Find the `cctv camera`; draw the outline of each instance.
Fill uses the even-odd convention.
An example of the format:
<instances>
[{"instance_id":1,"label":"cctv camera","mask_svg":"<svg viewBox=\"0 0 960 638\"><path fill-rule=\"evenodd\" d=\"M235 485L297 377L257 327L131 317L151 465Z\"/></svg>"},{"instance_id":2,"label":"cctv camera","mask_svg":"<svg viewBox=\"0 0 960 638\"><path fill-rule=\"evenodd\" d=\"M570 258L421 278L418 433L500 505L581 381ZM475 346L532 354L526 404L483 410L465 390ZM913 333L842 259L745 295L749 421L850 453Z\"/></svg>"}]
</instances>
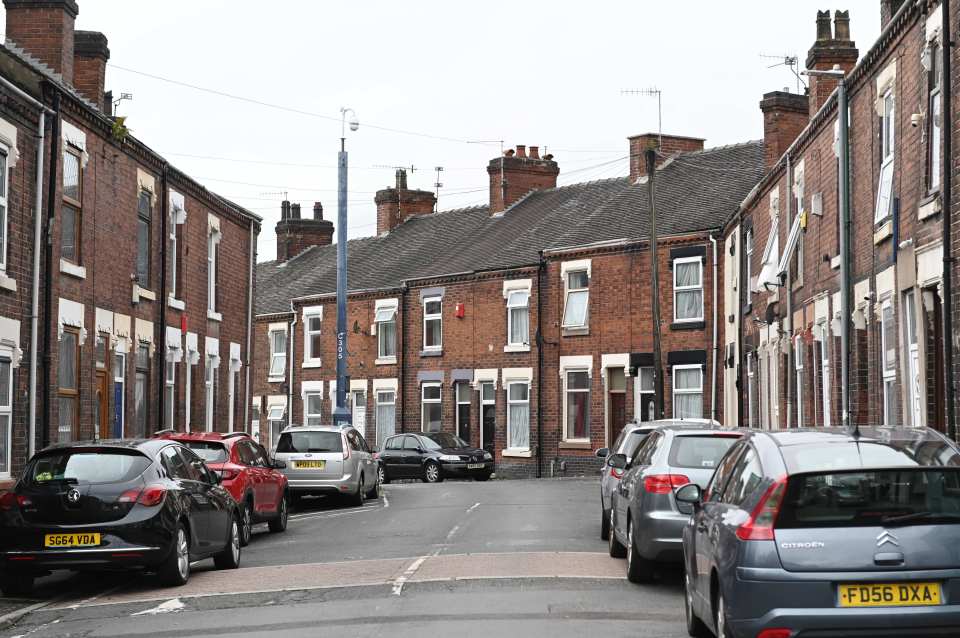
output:
<instances>
[{"instance_id":1,"label":"cctv camera","mask_svg":"<svg viewBox=\"0 0 960 638\"><path fill-rule=\"evenodd\" d=\"M910 125L915 128L920 125L924 117L922 113L915 113L910 116Z\"/></svg>"}]
</instances>

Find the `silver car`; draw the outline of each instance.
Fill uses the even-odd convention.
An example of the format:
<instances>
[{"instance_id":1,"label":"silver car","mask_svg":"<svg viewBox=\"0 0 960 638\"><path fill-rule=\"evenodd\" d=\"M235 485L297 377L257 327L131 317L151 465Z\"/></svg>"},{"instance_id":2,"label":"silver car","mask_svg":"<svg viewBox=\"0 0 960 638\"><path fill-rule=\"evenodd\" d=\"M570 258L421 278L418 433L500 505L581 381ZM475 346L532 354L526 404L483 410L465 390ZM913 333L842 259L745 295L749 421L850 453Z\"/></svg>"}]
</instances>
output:
<instances>
[{"instance_id":1,"label":"silver car","mask_svg":"<svg viewBox=\"0 0 960 638\"><path fill-rule=\"evenodd\" d=\"M626 424L619 434L611 448L599 448L595 453L597 457L609 460L612 455L623 454L629 462L648 434L665 422L657 421L650 421L641 423L631 422ZM601 540L608 540L609 536L610 509L611 495L618 485L623 474L623 470L609 466L609 462L605 462L601 470L600 494L601 498Z\"/></svg>"},{"instance_id":2,"label":"silver car","mask_svg":"<svg viewBox=\"0 0 960 638\"><path fill-rule=\"evenodd\" d=\"M721 429L705 424L680 423L675 425L664 425L649 434L628 465L624 455L612 455L609 460L611 467L624 467L624 474L612 497L609 544L610 556L627 558L627 576L632 583L651 580L658 562L682 562L681 540L683 530L693 510L692 505L677 502L673 490L689 483L705 487L724 454L742 437L743 430Z\"/></svg>"},{"instance_id":3,"label":"silver car","mask_svg":"<svg viewBox=\"0 0 960 638\"><path fill-rule=\"evenodd\" d=\"M379 482L379 462L360 433L352 427L339 428L334 426L297 426L284 429L280 434L275 452L275 460L284 462L287 466L281 470L288 479L288 489L294 499L307 495L343 495L354 505L363 505L364 497L376 499Z\"/></svg>"},{"instance_id":4,"label":"silver car","mask_svg":"<svg viewBox=\"0 0 960 638\"><path fill-rule=\"evenodd\" d=\"M960 447L933 430L921 428L865 427L853 431L833 428L748 433L726 454L705 492L693 484L677 490L676 499L693 505L696 511L683 533L686 574L686 615L689 634L707 636L709 627L720 637L875 636L960 636Z\"/></svg>"}]
</instances>

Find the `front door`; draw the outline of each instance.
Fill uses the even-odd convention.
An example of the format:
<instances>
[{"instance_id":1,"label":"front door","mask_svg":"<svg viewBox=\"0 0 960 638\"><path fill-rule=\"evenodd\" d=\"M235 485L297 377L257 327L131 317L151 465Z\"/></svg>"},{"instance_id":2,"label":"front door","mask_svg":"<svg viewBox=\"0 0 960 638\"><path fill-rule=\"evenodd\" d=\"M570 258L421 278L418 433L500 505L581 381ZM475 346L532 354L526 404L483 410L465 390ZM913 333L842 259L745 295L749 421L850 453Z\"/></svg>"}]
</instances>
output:
<instances>
[{"instance_id":1,"label":"front door","mask_svg":"<svg viewBox=\"0 0 960 638\"><path fill-rule=\"evenodd\" d=\"M366 416L366 390L355 390L351 392L352 400L352 407L353 427L360 432L366 432L365 422Z\"/></svg>"},{"instance_id":2,"label":"front door","mask_svg":"<svg viewBox=\"0 0 960 638\"><path fill-rule=\"evenodd\" d=\"M610 436L610 441L616 441L620 434L626 422L626 410L625 393L621 392L612 392L610 395L610 425L611 429Z\"/></svg>"},{"instance_id":3,"label":"front door","mask_svg":"<svg viewBox=\"0 0 960 638\"><path fill-rule=\"evenodd\" d=\"M485 382L481 384L481 404L480 427L480 435L479 439L480 447L494 455L494 446L496 411L496 407L494 386L494 382Z\"/></svg>"},{"instance_id":4,"label":"front door","mask_svg":"<svg viewBox=\"0 0 960 638\"><path fill-rule=\"evenodd\" d=\"M108 391L108 379L106 371L102 370L98 370L95 374L95 400L94 404L95 416L95 421L97 425L99 439L111 438L111 434Z\"/></svg>"}]
</instances>

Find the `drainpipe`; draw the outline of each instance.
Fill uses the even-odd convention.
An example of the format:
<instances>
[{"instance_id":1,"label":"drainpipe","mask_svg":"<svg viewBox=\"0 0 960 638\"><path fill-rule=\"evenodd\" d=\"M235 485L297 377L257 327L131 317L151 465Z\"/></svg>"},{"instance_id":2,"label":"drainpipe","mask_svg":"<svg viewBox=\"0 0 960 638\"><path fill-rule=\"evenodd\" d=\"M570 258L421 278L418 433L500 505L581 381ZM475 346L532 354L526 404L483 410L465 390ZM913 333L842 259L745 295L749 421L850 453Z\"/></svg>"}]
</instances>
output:
<instances>
[{"instance_id":1,"label":"drainpipe","mask_svg":"<svg viewBox=\"0 0 960 638\"><path fill-rule=\"evenodd\" d=\"M250 417L251 396L250 387L251 348L252 338L253 311L254 275L254 265L256 261L256 244L255 223L251 218L250 225L250 236L248 286L248 310L245 353L245 380L244 403L244 426L242 430L248 432L251 424Z\"/></svg>"},{"instance_id":2,"label":"drainpipe","mask_svg":"<svg viewBox=\"0 0 960 638\"><path fill-rule=\"evenodd\" d=\"M537 460L536 468L538 478L542 478L542 457L543 447L542 443L543 405L543 376L544 362L543 349L544 341L542 331L542 286L547 265L540 250L538 268L537 297L537 331L536 335L537 351Z\"/></svg>"},{"instance_id":3,"label":"drainpipe","mask_svg":"<svg viewBox=\"0 0 960 638\"><path fill-rule=\"evenodd\" d=\"M742 207L738 211L737 227L738 231L737 246L737 256L738 282L736 311L736 369L735 394L737 398L737 427L745 427L743 403L744 389L745 384L743 370L745 365L743 323L745 319L744 308L749 294L750 282L744 280L745 273L744 262L746 257L745 244L746 235L743 229L743 216ZM747 399L749 406L749 395Z\"/></svg>"},{"instance_id":4,"label":"drainpipe","mask_svg":"<svg viewBox=\"0 0 960 638\"><path fill-rule=\"evenodd\" d=\"M166 334L167 282L167 263L169 239L168 218L169 211L168 202L169 197L168 190L167 173L168 165L165 161L162 167L160 176L161 212L160 226L161 242L160 258L161 264L161 279L159 289L159 326L157 330L159 341L162 347L156 349L160 353L159 372L157 381L159 406L158 413L157 431L166 428L166 412L165 397L166 369L168 353Z\"/></svg>"},{"instance_id":5,"label":"drainpipe","mask_svg":"<svg viewBox=\"0 0 960 638\"><path fill-rule=\"evenodd\" d=\"M711 365L711 420L716 420L717 404L717 368L718 346L718 328L717 323L718 315L717 282L718 270L717 243L714 233L708 236L712 246L713 286L713 308L712 333L713 353Z\"/></svg>"},{"instance_id":6,"label":"drainpipe","mask_svg":"<svg viewBox=\"0 0 960 638\"><path fill-rule=\"evenodd\" d=\"M51 149L48 186L47 217L45 230L44 261L44 302L43 315L50 324L44 332L42 358L42 370L45 381L42 385L41 403L44 407L42 447L50 445L50 407L51 363L51 328L57 324L52 321L52 292L53 278L52 255L52 232L57 210L57 176L61 142L60 109L61 96L58 90L54 87L53 100L53 117L51 129Z\"/></svg>"},{"instance_id":7,"label":"drainpipe","mask_svg":"<svg viewBox=\"0 0 960 638\"><path fill-rule=\"evenodd\" d=\"M786 298L786 312L784 330L790 343L785 374L786 388L786 428L790 429L792 425L793 403L793 374L795 367L793 363L792 330L792 315L793 311L792 300L792 273L788 260L784 290ZM786 218L793 224L793 191L794 185L792 160L787 154L786 161L786 170L788 183L787 212ZM799 250L796 245L794 251Z\"/></svg>"},{"instance_id":8,"label":"drainpipe","mask_svg":"<svg viewBox=\"0 0 960 638\"><path fill-rule=\"evenodd\" d=\"M399 404L400 424L400 433L405 432L405 397L406 345L405 323L407 303L408 286L405 281L402 285L399 310L400 310L400 330L399 328L400 346L397 350L400 361L398 388L395 399Z\"/></svg>"},{"instance_id":9,"label":"drainpipe","mask_svg":"<svg viewBox=\"0 0 960 638\"><path fill-rule=\"evenodd\" d=\"M292 419L293 409L294 383L295 337L295 329L298 322L293 301L291 299L290 306L291 312L293 316L289 329L288 348L287 347L289 361L288 362L289 371L288 390L288 428L293 425Z\"/></svg>"},{"instance_id":10,"label":"drainpipe","mask_svg":"<svg viewBox=\"0 0 960 638\"><path fill-rule=\"evenodd\" d=\"M0 84L39 110L39 115L36 139L37 148L36 155L36 164L34 222L33 264L31 299L31 331L30 354L28 448L27 459L35 454L36 430L38 359L40 267L42 227L42 202L45 132L46 114L54 112L4 78L0 76Z\"/></svg>"},{"instance_id":11,"label":"drainpipe","mask_svg":"<svg viewBox=\"0 0 960 638\"><path fill-rule=\"evenodd\" d=\"M952 270L954 260L951 247L952 217L952 171L954 164L952 153L952 126L947 125L944 129L941 188L942 230L943 272L943 301L942 305L943 335L943 351L945 372L946 412L946 426L949 437L956 441L957 435L953 361L953 317L952 294ZM949 2L941 2L942 24L941 28L942 52L942 96L943 122L952 123L952 80L951 65L953 44L950 31Z\"/></svg>"}]
</instances>

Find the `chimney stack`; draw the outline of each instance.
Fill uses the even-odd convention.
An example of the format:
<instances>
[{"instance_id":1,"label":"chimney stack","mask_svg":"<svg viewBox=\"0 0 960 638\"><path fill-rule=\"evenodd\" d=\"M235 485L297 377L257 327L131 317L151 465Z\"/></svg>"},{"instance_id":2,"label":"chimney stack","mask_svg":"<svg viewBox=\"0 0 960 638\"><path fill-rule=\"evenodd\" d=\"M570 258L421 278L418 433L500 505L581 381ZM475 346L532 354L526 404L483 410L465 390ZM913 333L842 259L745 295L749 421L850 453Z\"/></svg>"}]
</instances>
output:
<instances>
[{"instance_id":1,"label":"chimney stack","mask_svg":"<svg viewBox=\"0 0 960 638\"><path fill-rule=\"evenodd\" d=\"M503 157L490 160L488 167L490 201L489 210L490 214L500 213L508 208L514 203L532 191L555 188L560 168L551 156L539 158L539 148L531 145L529 157L525 145L517 145L515 153L512 149L505 151Z\"/></svg>"},{"instance_id":2,"label":"chimney stack","mask_svg":"<svg viewBox=\"0 0 960 638\"><path fill-rule=\"evenodd\" d=\"M807 96L792 93L785 91L775 91L764 94L760 104L764 122L764 146L765 168L768 172L809 123L809 100Z\"/></svg>"},{"instance_id":3,"label":"chimney stack","mask_svg":"<svg viewBox=\"0 0 960 638\"><path fill-rule=\"evenodd\" d=\"M817 11L817 39L809 51L806 62L807 70L830 70L836 67L848 74L856 65L859 54L854 42L850 39L849 12L836 10L833 26L831 30L830 11ZM811 119L826 102L835 89L838 83L837 79L831 77L811 75L809 79L809 115Z\"/></svg>"},{"instance_id":4,"label":"chimney stack","mask_svg":"<svg viewBox=\"0 0 960 638\"><path fill-rule=\"evenodd\" d=\"M105 106L105 71L110 55L106 36L102 33L91 31L75 31L74 38L74 56L73 85L81 94L96 105L101 111L106 112Z\"/></svg>"},{"instance_id":5,"label":"chimney stack","mask_svg":"<svg viewBox=\"0 0 960 638\"><path fill-rule=\"evenodd\" d=\"M667 160L683 152L703 151L705 139L700 138L654 133L647 133L628 137L630 154L630 180L634 181L647 173L645 153L648 149L653 148L657 150L658 158L658 168Z\"/></svg>"},{"instance_id":6,"label":"chimney stack","mask_svg":"<svg viewBox=\"0 0 960 638\"><path fill-rule=\"evenodd\" d=\"M6 37L27 53L42 62L61 75L67 83L72 84L74 80L74 59L75 51L74 26L79 10L75 0L3 0L6 11Z\"/></svg>"},{"instance_id":7,"label":"chimney stack","mask_svg":"<svg viewBox=\"0 0 960 638\"><path fill-rule=\"evenodd\" d=\"M334 228L332 223L322 219L322 206L320 202L314 202L314 217L310 219L301 219L301 205L284 200L281 205L281 219L276 226L277 248L277 262L285 262L313 246L326 246L332 243Z\"/></svg>"},{"instance_id":8,"label":"chimney stack","mask_svg":"<svg viewBox=\"0 0 960 638\"><path fill-rule=\"evenodd\" d=\"M376 193L375 198L377 209L377 234L382 235L397 227L410 217L433 213L436 200L435 194L430 191L407 189L407 174L405 169L397 169L395 187L381 190Z\"/></svg>"}]
</instances>

